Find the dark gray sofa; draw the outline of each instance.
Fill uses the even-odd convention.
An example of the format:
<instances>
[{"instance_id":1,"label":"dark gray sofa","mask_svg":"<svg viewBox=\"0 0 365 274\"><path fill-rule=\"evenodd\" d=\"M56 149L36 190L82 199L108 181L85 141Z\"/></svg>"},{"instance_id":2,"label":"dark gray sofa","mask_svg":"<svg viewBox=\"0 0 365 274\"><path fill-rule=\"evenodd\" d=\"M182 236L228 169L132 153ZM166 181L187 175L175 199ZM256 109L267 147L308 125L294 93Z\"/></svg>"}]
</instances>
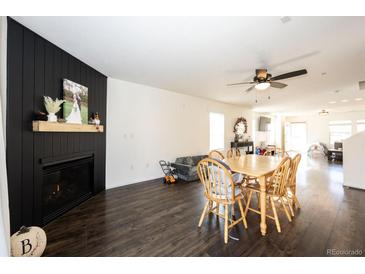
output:
<instances>
[{"instance_id":1,"label":"dark gray sofa","mask_svg":"<svg viewBox=\"0 0 365 274\"><path fill-rule=\"evenodd\" d=\"M198 180L199 178L197 173L197 169L196 167L199 161L203 159L209 157L206 155L199 155L197 156L192 156L180 157L175 160L175 163L171 163L171 166L174 168L178 178L188 182Z\"/></svg>"}]
</instances>

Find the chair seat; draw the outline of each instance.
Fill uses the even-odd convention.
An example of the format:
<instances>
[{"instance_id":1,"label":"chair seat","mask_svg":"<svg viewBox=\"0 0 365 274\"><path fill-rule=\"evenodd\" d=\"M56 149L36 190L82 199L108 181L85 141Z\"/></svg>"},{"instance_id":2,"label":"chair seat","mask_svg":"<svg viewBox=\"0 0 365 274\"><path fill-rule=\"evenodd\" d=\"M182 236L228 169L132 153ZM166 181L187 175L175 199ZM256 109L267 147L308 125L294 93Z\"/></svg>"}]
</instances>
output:
<instances>
[{"instance_id":1,"label":"chair seat","mask_svg":"<svg viewBox=\"0 0 365 274\"><path fill-rule=\"evenodd\" d=\"M224 200L231 199L232 193L231 189L230 191L229 189L227 197L226 195L224 195L216 194L212 193L212 197L218 199L222 199ZM234 191L235 199L238 200L236 199L240 199L242 198L241 193L242 195L242 192L240 188L236 187Z\"/></svg>"},{"instance_id":2,"label":"chair seat","mask_svg":"<svg viewBox=\"0 0 365 274\"><path fill-rule=\"evenodd\" d=\"M239 184L242 183L242 182L244 178L244 176L242 174L238 173L233 173L232 176L233 181L235 184Z\"/></svg>"}]
</instances>

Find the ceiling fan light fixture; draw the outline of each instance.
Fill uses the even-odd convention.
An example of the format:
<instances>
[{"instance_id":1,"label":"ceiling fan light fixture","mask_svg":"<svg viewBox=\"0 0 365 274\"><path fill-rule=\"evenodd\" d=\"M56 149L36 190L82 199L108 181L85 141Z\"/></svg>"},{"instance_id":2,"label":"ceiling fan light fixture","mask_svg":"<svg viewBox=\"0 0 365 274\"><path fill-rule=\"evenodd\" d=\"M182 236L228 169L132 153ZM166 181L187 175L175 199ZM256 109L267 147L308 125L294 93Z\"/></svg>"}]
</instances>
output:
<instances>
[{"instance_id":1,"label":"ceiling fan light fixture","mask_svg":"<svg viewBox=\"0 0 365 274\"><path fill-rule=\"evenodd\" d=\"M264 90L270 87L270 83L266 82L261 82L263 83L259 83L255 85L255 88L258 90Z\"/></svg>"}]
</instances>

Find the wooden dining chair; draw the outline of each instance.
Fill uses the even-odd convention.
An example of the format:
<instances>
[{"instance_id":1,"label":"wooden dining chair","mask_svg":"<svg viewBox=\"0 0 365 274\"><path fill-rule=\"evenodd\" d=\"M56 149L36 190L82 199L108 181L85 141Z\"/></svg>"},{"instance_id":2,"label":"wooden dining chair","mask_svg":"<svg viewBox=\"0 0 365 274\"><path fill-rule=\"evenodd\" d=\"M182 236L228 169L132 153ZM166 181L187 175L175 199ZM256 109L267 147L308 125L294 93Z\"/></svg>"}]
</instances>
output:
<instances>
[{"instance_id":1,"label":"wooden dining chair","mask_svg":"<svg viewBox=\"0 0 365 274\"><path fill-rule=\"evenodd\" d=\"M227 159L236 157L240 157L241 155L241 153L239 149L237 148L230 148L227 152L226 157L227 155Z\"/></svg>"},{"instance_id":2,"label":"wooden dining chair","mask_svg":"<svg viewBox=\"0 0 365 274\"><path fill-rule=\"evenodd\" d=\"M213 150L209 152L208 157L211 158L216 158L222 160L224 159L224 155L219 151L217 150Z\"/></svg>"},{"instance_id":3,"label":"wooden dining chair","mask_svg":"<svg viewBox=\"0 0 365 274\"><path fill-rule=\"evenodd\" d=\"M275 203L276 202L280 203L281 206L290 223L292 221L291 216L288 210L287 206L289 207L290 211L292 211L290 202L287 196L288 173L291 165L291 161L290 157L284 157L274 172L272 176L268 179L266 187L267 195L273 214L273 216L268 214L265 216L274 220L276 224L277 231L280 233L281 231L280 222L278 217L277 210ZM258 210L250 207L252 200L252 194L255 192L260 194L260 187L257 185L248 185L244 187L248 190L248 197L246 206L245 213L249 210L259 214L262 213ZM258 204L260 204L260 200L258 198Z\"/></svg>"},{"instance_id":4,"label":"wooden dining chair","mask_svg":"<svg viewBox=\"0 0 365 274\"><path fill-rule=\"evenodd\" d=\"M298 168L299 164L301 160L301 155L299 152L298 155L297 153L293 159L292 159L290 168L289 173L288 183L287 190L288 193L287 194L289 199L291 199L292 205L296 208L300 208L300 204L298 199L296 195L296 180ZM294 216L294 212L292 212L292 216Z\"/></svg>"},{"instance_id":5,"label":"wooden dining chair","mask_svg":"<svg viewBox=\"0 0 365 274\"><path fill-rule=\"evenodd\" d=\"M272 156L272 150L266 150L263 155L264 156Z\"/></svg>"},{"instance_id":6,"label":"wooden dining chair","mask_svg":"<svg viewBox=\"0 0 365 274\"><path fill-rule=\"evenodd\" d=\"M200 218L198 226L201 227L203 221L206 215L212 213L224 219L224 242L228 243L228 230L239 223L242 222L245 228L247 228L247 223L242 203L243 196L240 188L236 188L233 181L231 171L222 163L217 160L209 158L207 158L200 161L197 166L197 169L200 180L204 187L204 194L207 200L203 211ZM229 211L237 202L242 216L237 220L233 220L231 216L233 212L229 215ZM220 213L220 205L222 205L224 209L224 213ZM216 207L212 207L214 203Z\"/></svg>"}]
</instances>

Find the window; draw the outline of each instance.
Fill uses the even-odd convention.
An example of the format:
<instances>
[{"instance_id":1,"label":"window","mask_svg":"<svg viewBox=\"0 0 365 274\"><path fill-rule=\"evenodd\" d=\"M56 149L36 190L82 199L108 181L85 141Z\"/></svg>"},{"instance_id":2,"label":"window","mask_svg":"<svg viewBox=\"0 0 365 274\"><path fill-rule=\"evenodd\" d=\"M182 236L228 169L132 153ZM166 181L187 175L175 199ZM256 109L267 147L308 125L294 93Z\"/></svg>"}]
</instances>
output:
<instances>
[{"instance_id":1,"label":"window","mask_svg":"<svg viewBox=\"0 0 365 274\"><path fill-rule=\"evenodd\" d=\"M210 127L210 150L220 149L224 149L224 115L219 113L211 113L213 112L209 113Z\"/></svg>"},{"instance_id":2,"label":"window","mask_svg":"<svg viewBox=\"0 0 365 274\"><path fill-rule=\"evenodd\" d=\"M330 145L334 145L335 142L341 142L345 139L351 136L352 132L352 122L350 121L334 121L329 123L330 139Z\"/></svg>"},{"instance_id":3,"label":"window","mask_svg":"<svg viewBox=\"0 0 365 274\"><path fill-rule=\"evenodd\" d=\"M358 120L357 123L357 132L365 131L365 120Z\"/></svg>"}]
</instances>

